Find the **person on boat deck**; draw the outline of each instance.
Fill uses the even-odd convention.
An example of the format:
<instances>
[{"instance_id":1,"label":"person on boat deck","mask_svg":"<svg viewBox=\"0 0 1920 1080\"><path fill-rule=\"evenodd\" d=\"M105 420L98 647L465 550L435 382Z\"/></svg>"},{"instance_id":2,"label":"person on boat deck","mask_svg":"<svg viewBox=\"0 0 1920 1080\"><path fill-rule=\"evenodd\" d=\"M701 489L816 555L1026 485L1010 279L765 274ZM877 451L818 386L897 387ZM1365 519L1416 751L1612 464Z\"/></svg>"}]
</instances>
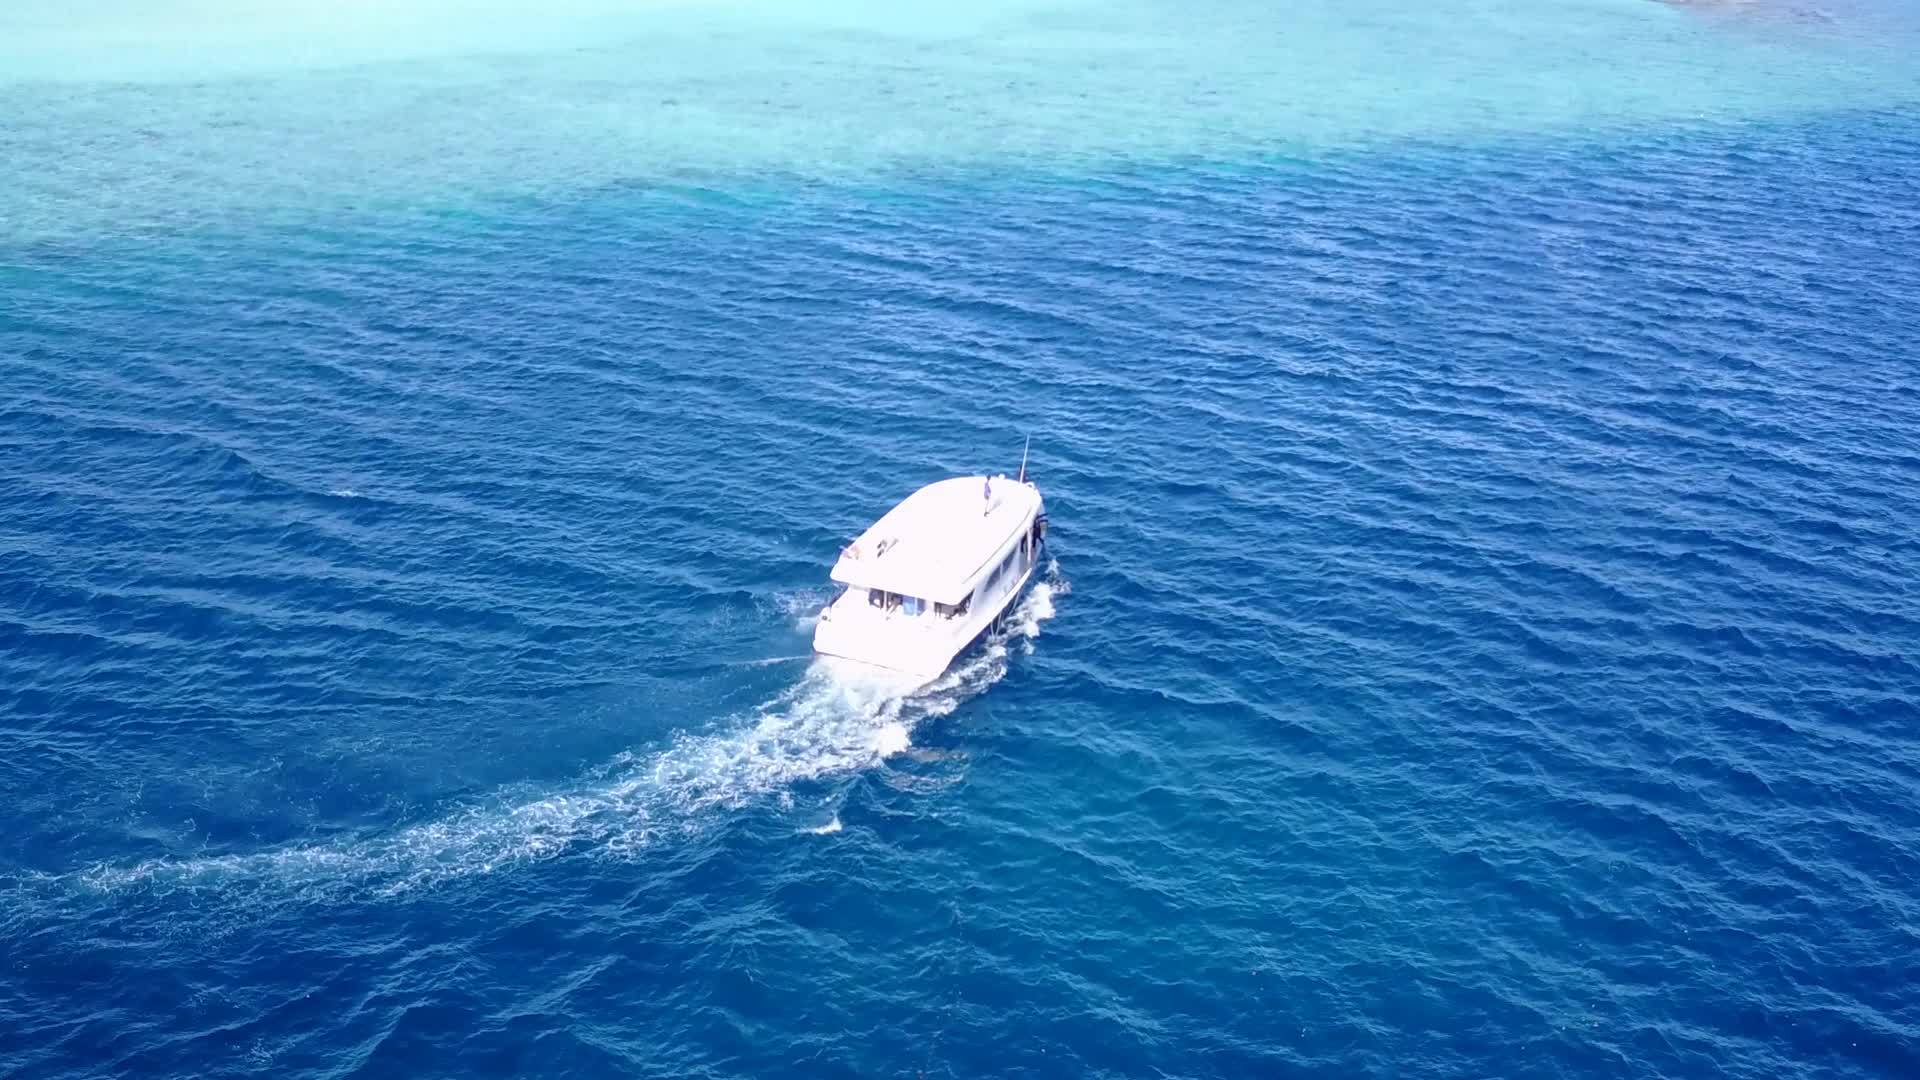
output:
<instances>
[{"instance_id":1,"label":"person on boat deck","mask_svg":"<svg viewBox=\"0 0 1920 1080\"><path fill-rule=\"evenodd\" d=\"M983 497L985 504L983 507L983 516L991 511L991 476L985 478Z\"/></svg>"}]
</instances>

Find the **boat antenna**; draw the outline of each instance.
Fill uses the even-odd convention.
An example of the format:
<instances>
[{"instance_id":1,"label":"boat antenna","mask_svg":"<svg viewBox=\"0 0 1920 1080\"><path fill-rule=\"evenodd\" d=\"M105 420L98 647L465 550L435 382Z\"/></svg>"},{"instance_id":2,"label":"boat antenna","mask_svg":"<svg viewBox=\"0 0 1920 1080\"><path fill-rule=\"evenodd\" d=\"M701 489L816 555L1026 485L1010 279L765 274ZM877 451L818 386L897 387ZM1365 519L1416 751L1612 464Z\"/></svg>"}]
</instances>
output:
<instances>
[{"instance_id":1,"label":"boat antenna","mask_svg":"<svg viewBox=\"0 0 1920 1080\"><path fill-rule=\"evenodd\" d=\"M1031 437L1029 433L1026 438L1026 442L1023 448L1022 462L1020 468L1018 480L1024 484L1025 481L1028 453L1030 449Z\"/></svg>"}]
</instances>

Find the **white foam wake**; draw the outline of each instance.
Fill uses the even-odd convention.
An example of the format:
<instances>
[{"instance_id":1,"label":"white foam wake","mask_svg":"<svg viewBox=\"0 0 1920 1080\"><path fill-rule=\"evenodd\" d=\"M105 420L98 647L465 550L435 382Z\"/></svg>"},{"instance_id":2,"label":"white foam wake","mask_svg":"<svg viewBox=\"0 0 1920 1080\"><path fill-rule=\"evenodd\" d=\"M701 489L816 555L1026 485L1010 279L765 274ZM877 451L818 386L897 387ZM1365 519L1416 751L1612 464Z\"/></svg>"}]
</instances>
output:
<instances>
[{"instance_id":1,"label":"white foam wake","mask_svg":"<svg viewBox=\"0 0 1920 1080\"><path fill-rule=\"evenodd\" d=\"M833 597L833 590L822 588L795 589L774 595L772 601L776 608L789 619L796 630L805 633L811 633L818 622L822 609Z\"/></svg>"},{"instance_id":2,"label":"white foam wake","mask_svg":"<svg viewBox=\"0 0 1920 1080\"><path fill-rule=\"evenodd\" d=\"M871 767L910 748L913 726L926 717L944 715L1004 677L1012 644L1029 648L1066 584L1052 580L1036 584L998 631L932 684L916 687L882 673L816 660L795 685L714 734L681 735L664 749L621 755L576 786L532 799L502 799L383 836L255 853L95 867L76 876L84 886L107 891L135 887L217 887L236 882L401 891L450 877L480 874L577 851L618 857L701 826L709 811L744 806L803 782Z\"/></svg>"}]
</instances>

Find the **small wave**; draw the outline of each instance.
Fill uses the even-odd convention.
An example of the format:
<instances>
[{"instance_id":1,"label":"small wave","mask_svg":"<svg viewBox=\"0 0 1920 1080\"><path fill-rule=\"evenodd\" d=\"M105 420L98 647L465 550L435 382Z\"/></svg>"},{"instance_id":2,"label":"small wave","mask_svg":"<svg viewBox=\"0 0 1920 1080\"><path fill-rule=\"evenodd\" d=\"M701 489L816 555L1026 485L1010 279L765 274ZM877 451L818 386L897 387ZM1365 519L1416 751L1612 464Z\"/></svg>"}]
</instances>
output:
<instances>
[{"instance_id":1,"label":"small wave","mask_svg":"<svg viewBox=\"0 0 1920 1080\"><path fill-rule=\"evenodd\" d=\"M581 851L607 856L623 856L699 827L710 811L739 808L803 782L871 767L910 748L913 728L922 719L944 715L1005 676L1010 642L1030 640L1051 615L1066 583L1057 580L1038 583L1009 615L1004 628L932 683L917 688L895 676L815 660L795 685L742 717L739 724L712 734L682 735L663 750L623 754L598 771L598 780L532 799L490 803L378 837L247 854L149 861L131 866L99 866L74 875L81 886L102 892L134 888L214 888L240 883L397 893L449 878L480 874ZM838 813L824 830L838 830Z\"/></svg>"},{"instance_id":2,"label":"small wave","mask_svg":"<svg viewBox=\"0 0 1920 1080\"><path fill-rule=\"evenodd\" d=\"M840 832L843 826L840 818L836 812L833 817L826 823L805 830L809 835L828 835Z\"/></svg>"},{"instance_id":3,"label":"small wave","mask_svg":"<svg viewBox=\"0 0 1920 1080\"><path fill-rule=\"evenodd\" d=\"M820 613L833 596L833 590L817 587L784 591L773 595L772 602L780 613L791 620L795 630L810 633L818 621Z\"/></svg>"},{"instance_id":4,"label":"small wave","mask_svg":"<svg viewBox=\"0 0 1920 1080\"><path fill-rule=\"evenodd\" d=\"M903 723L889 723L881 727L876 736L875 747L881 758L884 759L905 751L911 744L909 731Z\"/></svg>"},{"instance_id":5,"label":"small wave","mask_svg":"<svg viewBox=\"0 0 1920 1080\"><path fill-rule=\"evenodd\" d=\"M1041 623L1052 618L1055 613L1054 599L1069 594L1070 584L1057 579L1038 582L1032 589L1027 599L1013 615L1017 622L1018 636L1029 639L1039 637ZM1057 573L1057 563L1052 565L1053 572Z\"/></svg>"}]
</instances>

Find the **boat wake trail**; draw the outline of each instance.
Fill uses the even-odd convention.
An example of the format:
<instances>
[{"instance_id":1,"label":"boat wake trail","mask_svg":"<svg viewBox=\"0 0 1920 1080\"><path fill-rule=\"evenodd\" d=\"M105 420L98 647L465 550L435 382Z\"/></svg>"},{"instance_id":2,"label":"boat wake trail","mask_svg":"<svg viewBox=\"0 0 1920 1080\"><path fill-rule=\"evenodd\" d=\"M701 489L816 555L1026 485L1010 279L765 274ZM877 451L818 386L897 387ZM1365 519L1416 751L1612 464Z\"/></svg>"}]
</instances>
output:
<instances>
[{"instance_id":1,"label":"boat wake trail","mask_svg":"<svg viewBox=\"0 0 1920 1080\"><path fill-rule=\"evenodd\" d=\"M156 859L130 866L98 866L70 876L73 883L92 891L261 888L350 893L398 893L451 878L479 874L574 853L617 858L703 828L715 812L786 794L795 783L853 773L908 749L917 722L948 713L1005 676L1011 650L1027 651L1068 585L1057 578L1038 583L1009 614L1005 624L934 683L914 688L887 676L814 661L795 685L713 733L680 736L663 749L621 754L570 788L534 798L508 796L381 836L251 853L183 859Z\"/></svg>"}]
</instances>

